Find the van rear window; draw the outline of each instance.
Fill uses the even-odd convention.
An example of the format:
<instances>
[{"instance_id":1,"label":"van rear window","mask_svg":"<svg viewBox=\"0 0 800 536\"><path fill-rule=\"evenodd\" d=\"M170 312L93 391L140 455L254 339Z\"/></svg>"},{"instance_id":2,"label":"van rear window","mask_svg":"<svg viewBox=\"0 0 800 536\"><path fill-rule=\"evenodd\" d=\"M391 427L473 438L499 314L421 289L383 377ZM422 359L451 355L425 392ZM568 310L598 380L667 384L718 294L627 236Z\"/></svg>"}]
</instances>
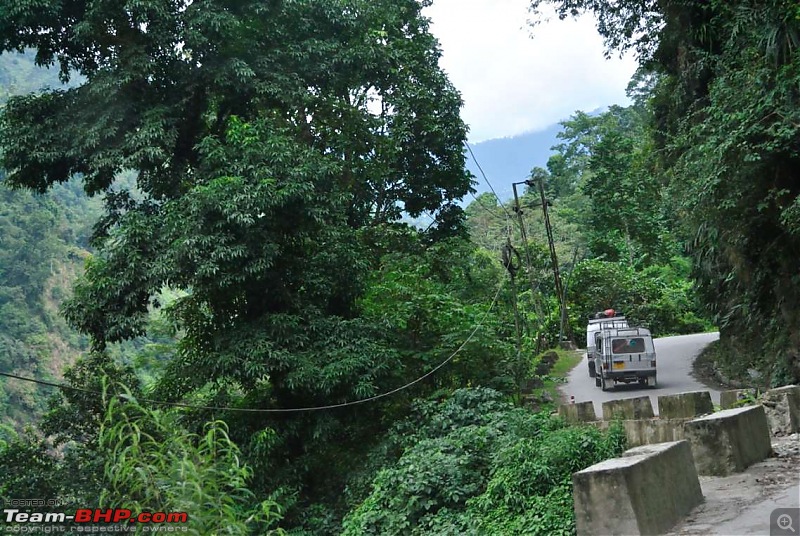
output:
<instances>
[{"instance_id":1,"label":"van rear window","mask_svg":"<svg viewBox=\"0 0 800 536\"><path fill-rule=\"evenodd\" d=\"M644 339L639 337L640 338L626 338L612 339L612 353L617 354L644 353L645 349Z\"/></svg>"}]
</instances>

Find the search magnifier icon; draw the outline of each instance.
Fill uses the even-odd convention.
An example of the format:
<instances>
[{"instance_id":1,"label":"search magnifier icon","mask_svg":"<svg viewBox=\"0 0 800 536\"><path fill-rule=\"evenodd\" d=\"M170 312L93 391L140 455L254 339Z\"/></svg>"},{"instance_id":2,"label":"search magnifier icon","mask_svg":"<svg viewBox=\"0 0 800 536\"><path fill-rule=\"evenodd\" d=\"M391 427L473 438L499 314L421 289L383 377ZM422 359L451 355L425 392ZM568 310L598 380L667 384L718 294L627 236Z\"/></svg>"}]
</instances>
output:
<instances>
[{"instance_id":1,"label":"search magnifier icon","mask_svg":"<svg viewBox=\"0 0 800 536\"><path fill-rule=\"evenodd\" d=\"M797 533L793 526L793 521L791 516L787 514L781 514L777 519L777 523L778 527L782 530L788 530L793 533Z\"/></svg>"}]
</instances>

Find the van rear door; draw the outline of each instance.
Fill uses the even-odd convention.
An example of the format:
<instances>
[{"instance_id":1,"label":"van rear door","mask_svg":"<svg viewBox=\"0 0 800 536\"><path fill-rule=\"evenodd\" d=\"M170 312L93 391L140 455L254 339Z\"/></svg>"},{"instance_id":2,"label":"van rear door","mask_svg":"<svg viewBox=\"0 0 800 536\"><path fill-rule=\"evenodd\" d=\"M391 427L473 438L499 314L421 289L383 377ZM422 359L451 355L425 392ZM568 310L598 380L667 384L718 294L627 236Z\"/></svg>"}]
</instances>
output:
<instances>
[{"instance_id":1,"label":"van rear door","mask_svg":"<svg viewBox=\"0 0 800 536\"><path fill-rule=\"evenodd\" d=\"M655 369L655 353L652 338L648 333L642 333L638 330L618 330L615 336L611 337L610 351L612 363L612 372L632 372L650 370Z\"/></svg>"}]
</instances>

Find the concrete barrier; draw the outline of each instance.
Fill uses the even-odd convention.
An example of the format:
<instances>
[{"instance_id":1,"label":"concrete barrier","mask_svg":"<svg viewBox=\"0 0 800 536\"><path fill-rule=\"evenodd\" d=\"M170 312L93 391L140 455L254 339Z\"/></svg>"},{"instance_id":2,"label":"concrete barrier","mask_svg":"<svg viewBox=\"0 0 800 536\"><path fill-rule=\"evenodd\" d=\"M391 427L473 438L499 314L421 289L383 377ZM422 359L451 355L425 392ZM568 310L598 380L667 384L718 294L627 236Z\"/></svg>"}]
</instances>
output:
<instances>
[{"instance_id":1,"label":"concrete barrier","mask_svg":"<svg viewBox=\"0 0 800 536\"><path fill-rule=\"evenodd\" d=\"M796 432L800 432L800 386L794 385L768 390L763 394L761 402L764 407L771 432L777 435L788 435Z\"/></svg>"},{"instance_id":2,"label":"concrete barrier","mask_svg":"<svg viewBox=\"0 0 800 536\"><path fill-rule=\"evenodd\" d=\"M713 413L714 409L709 391L695 391L682 393L671 395L663 395L658 397L659 416L666 419L677 418L692 418L708 414Z\"/></svg>"},{"instance_id":3,"label":"concrete barrier","mask_svg":"<svg viewBox=\"0 0 800 536\"><path fill-rule=\"evenodd\" d=\"M690 441L698 474L704 475L724 476L743 471L749 466L768 457L771 453L770 435L765 412L762 405L725 410L686 422L684 429L686 439Z\"/></svg>"},{"instance_id":4,"label":"concrete barrier","mask_svg":"<svg viewBox=\"0 0 800 536\"><path fill-rule=\"evenodd\" d=\"M685 436L684 429L685 420L650 419L646 420L630 420L622 421L628 443L630 447L682 440Z\"/></svg>"},{"instance_id":5,"label":"concrete barrier","mask_svg":"<svg viewBox=\"0 0 800 536\"><path fill-rule=\"evenodd\" d=\"M576 423L577 422L589 422L597 420L594 408L593 402L589 401L571 404L561 404L558 409L558 414L568 422Z\"/></svg>"},{"instance_id":6,"label":"concrete barrier","mask_svg":"<svg viewBox=\"0 0 800 536\"><path fill-rule=\"evenodd\" d=\"M689 445L685 440L638 447L625 452L621 458L606 460L573 474L573 494L578 536L605 535L662 534L671 528L703 500L702 492Z\"/></svg>"},{"instance_id":7,"label":"concrete barrier","mask_svg":"<svg viewBox=\"0 0 800 536\"><path fill-rule=\"evenodd\" d=\"M630 447L660 443L678 441L685 438L684 425L689 419L656 419L624 420L619 421L622 426L626 436L627 444ZM593 424L602 430L606 430L612 425L613 421L599 421L588 424Z\"/></svg>"},{"instance_id":8,"label":"concrete barrier","mask_svg":"<svg viewBox=\"0 0 800 536\"><path fill-rule=\"evenodd\" d=\"M613 420L614 418L629 419L648 419L654 417L652 403L649 396L645 396L635 398L607 401L602 404L603 420Z\"/></svg>"},{"instance_id":9,"label":"concrete barrier","mask_svg":"<svg viewBox=\"0 0 800 536\"><path fill-rule=\"evenodd\" d=\"M747 388L745 389L738 389L722 391L720 395L720 405L721 409L728 409L736 407L740 401L749 399L756 400L756 389Z\"/></svg>"}]
</instances>

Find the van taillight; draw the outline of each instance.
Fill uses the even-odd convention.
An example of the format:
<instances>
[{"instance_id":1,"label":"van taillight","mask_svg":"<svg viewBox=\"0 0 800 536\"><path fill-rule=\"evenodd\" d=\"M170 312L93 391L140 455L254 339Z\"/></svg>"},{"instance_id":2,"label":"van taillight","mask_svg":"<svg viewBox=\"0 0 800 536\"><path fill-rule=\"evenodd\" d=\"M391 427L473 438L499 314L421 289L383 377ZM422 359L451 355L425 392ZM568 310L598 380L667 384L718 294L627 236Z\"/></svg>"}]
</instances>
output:
<instances>
[{"instance_id":1,"label":"van taillight","mask_svg":"<svg viewBox=\"0 0 800 536\"><path fill-rule=\"evenodd\" d=\"M608 370L609 366L608 363L603 363L603 368L604 370Z\"/></svg>"},{"instance_id":2,"label":"van taillight","mask_svg":"<svg viewBox=\"0 0 800 536\"><path fill-rule=\"evenodd\" d=\"M656 359L653 359L651 362L651 367L655 368L656 366Z\"/></svg>"}]
</instances>

